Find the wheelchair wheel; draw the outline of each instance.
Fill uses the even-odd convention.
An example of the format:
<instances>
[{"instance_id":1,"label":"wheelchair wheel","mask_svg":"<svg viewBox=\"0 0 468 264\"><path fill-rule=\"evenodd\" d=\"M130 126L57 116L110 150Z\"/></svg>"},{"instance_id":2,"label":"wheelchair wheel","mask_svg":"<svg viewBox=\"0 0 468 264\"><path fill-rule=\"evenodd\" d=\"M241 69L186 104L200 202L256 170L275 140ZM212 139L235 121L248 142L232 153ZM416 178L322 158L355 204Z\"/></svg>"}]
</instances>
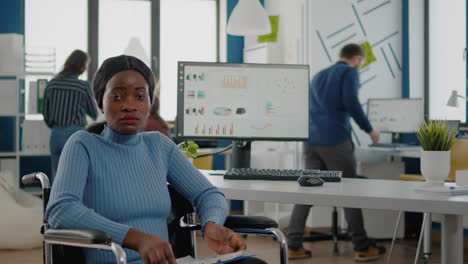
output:
<instances>
[{"instance_id":1,"label":"wheelchair wheel","mask_svg":"<svg viewBox=\"0 0 468 264\"><path fill-rule=\"evenodd\" d=\"M430 256L428 255L423 255L422 258L422 263L425 264L429 264L429 260Z\"/></svg>"}]
</instances>

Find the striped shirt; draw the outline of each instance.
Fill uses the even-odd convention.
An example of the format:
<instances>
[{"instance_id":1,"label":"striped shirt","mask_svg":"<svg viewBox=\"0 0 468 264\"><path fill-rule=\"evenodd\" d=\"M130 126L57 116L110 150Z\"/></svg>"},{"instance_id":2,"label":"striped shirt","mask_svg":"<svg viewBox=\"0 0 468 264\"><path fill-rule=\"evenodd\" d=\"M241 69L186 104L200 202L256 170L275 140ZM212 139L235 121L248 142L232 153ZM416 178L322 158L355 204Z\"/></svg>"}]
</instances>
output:
<instances>
[{"instance_id":1,"label":"striped shirt","mask_svg":"<svg viewBox=\"0 0 468 264\"><path fill-rule=\"evenodd\" d=\"M90 116L93 120L96 120L98 112L92 92L89 83L85 81L79 80L77 75L71 75L61 76L59 75L50 81L45 88L43 104L43 113L44 119L47 125L52 128L54 126L70 126L74 125L81 126L85 126L87 122L86 119L86 114Z\"/></svg>"}]
</instances>

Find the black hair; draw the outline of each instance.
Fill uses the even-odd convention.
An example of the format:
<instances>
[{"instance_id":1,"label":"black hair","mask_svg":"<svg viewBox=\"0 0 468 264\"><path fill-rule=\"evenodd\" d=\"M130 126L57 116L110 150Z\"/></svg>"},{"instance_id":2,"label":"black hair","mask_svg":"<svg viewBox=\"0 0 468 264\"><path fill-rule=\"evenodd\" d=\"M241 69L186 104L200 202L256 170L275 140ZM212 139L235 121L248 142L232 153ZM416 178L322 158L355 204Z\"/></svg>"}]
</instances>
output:
<instances>
[{"instance_id":1,"label":"black hair","mask_svg":"<svg viewBox=\"0 0 468 264\"><path fill-rule=\"evenodd\" d=\"M85 131L90 132L88 133L100 134L103 130L106 123L105 121L100 121L102 122L96 122L91 124L85 128Z\"/></svg>"},{"instance_id":2,"label":"black hair","mask_svg":"<svg viewBox=\"0 0 468 264\"><path fill-rule=\"evenodd\" d=\"M161 125L166 129L170 129L169 128L167 124L164 119L160 116L159 112L160 102L158 97L156 95L153 99L153 102L150 108L149 114L154 118L161 121Z\"/></svg>"},{"instance_id":3,"label":"black hair","mask_svg":"<svg viewBox=\"0 0 468 264\"><path fill-rule=\"evenodd\" d=\"M59 72L59 76L63 76L69 74L74 74L79 75L83 73L85 71L87 62L89 61L89 57L84 51L80 50L74 50L68 57L64 63L62 71Z\"/></svg>"},{"instance_id":4,"label":"black hair","mask_svg":"<svg viewBox=\"0 0 468 264\"><path fill-rule=\"evenodd\" d=\"M360 45L353 43L349 44L348 44L343 47L340 52L340 58L343 58L350 59L355 56L364 56L364 52L363 48Z\"/></svg>"},{"instance_id":5,"label":"black hair","mask_svg":"<svg viewBox=\"0 0 468 264\"><path fill-rule=\"evenodd\" d=\"M95 98L99 108L102 109L103 105L103 99L107 83L113 76L120 72L128 70L133 70L141 74L146 81L148 86L150 101L151 103L153 100L153 95L155 87L155 78L150 68L142 61L135 57L127 55L119 55L121 56L111 57L105 60L95 74L93 78L92 85ZM101 122L90 125L86 129L86 131L98 134L104 129L105 122Z\"/></svg>"},{"instance_id":6,"label":"black hair","mask_svg":"<svg viewBox=\"0 0 468 264\"><path fill-rule=\"evenodd\" d=\"M155 78L150 68L143 62L137 58L132 56L126 55L119 55L121 56L111 57L105 60L100 67L96 72L93 78L92 85L95 97L98 107L102 109L103 105L103 99L107 83L113 76L120 72L128 70L132 70L136 71L141 74L146 81L148 85L150 100L152 103L155 86Z\"/></svg>"}]
</instances>

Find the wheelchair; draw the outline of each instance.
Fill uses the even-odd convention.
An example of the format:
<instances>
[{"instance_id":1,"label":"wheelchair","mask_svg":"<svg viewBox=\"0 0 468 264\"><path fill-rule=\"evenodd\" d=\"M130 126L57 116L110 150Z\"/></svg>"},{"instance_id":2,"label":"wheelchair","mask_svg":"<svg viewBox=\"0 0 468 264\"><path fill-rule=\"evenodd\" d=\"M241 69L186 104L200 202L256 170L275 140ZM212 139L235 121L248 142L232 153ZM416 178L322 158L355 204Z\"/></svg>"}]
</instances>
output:
<instances>
[{"instance_id":1,"label":"wheelchair","mask_svg":"<svg viewBox=\"0 0 468 264\"><path fill-rule=\"evenodd\" d=\"M96 230L79 230L51 229L47 221L44 217L41 232L43 235L43 264L80 263L85 263L84 255L81 248L89 248L105 250L113 251L117 264L127 264L126 254L122 247L117 243L113 242L111 237L102 231ZM190 255L196 258L196 242L195 231L201 230L201 225L195 223L195 214L194 209L190 202L187 200L168 184L172 207L171 214L168 219L168 225L169 241L173 249L175 257L178 258ZM278 228L278 223L270 218L258 216L228 216L224 225L226 227L237 233L246 234L255 234L270 235L280 243L280 264L288 264L287 247L285 235ZM43 206L44 216L48 201L51 189L50 183L47 175L41 172L36 172L22 176L22 181L24 185L30 185L40 183L42 188Z\"/></svg>"}]
</instances>

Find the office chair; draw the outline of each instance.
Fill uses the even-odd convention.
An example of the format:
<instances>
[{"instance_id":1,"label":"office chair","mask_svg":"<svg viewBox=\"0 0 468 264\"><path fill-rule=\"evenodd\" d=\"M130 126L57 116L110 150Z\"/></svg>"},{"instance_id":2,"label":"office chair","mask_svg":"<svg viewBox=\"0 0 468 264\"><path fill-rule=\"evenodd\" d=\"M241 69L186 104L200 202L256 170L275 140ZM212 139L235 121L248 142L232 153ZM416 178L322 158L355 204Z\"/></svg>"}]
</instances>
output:
<instances>
[{"instance_id":1,"label":"office chair","mask_svg":"<svg viewBox=\"0 0 468 264\"><path fill-rule=\"evenodd\" d=\"M104 232L97 230L77 230L51 229L47 221L44 217L41 232L44 236L43 245L43 264L52 264L65 263L69 264L80 263L85 263L84 255L81 248L90 248L108 250L113 252L116 259L116 263L127 264L126 254L122 247L118 244L112 241L112 238ZM168 185L171 198L172 207L168 225L169 241L173 249L176 258L183 257L189 255L196 257L196 247L195 230L201 230L201 225L194 224L194 210L190 202ZM281 231L277 229L278 225L275 221L267 217L253 216L228 216L224 226L238 233L271 235L280 242L280 259L282 264L288 264L287 246L285 237ZM51 189L47 175L41 172L35 172L22 177L22 181L24 185L28 185L40 183L42 187L43 206L44 216L48 202Z\"/></svg>"},{"instance_id":2,"label":"office chair","mask_svg":"<svg viewBox=\"0 0 468 264\"><path fill-rule=\"evenodd\" d=\"M337 207L333 207L332 216L332 222L331 231L329 232L325 232L311 231L308 236L303 237L303 241L311 242L315 241L319 241L332 240L333 242L333 252L334 256L339 254L338 243L339 240L347 241L351 239L350 235L346 232L341 232L339 227L338 226L338 214Z\"/></svg>"}]
</instances>

